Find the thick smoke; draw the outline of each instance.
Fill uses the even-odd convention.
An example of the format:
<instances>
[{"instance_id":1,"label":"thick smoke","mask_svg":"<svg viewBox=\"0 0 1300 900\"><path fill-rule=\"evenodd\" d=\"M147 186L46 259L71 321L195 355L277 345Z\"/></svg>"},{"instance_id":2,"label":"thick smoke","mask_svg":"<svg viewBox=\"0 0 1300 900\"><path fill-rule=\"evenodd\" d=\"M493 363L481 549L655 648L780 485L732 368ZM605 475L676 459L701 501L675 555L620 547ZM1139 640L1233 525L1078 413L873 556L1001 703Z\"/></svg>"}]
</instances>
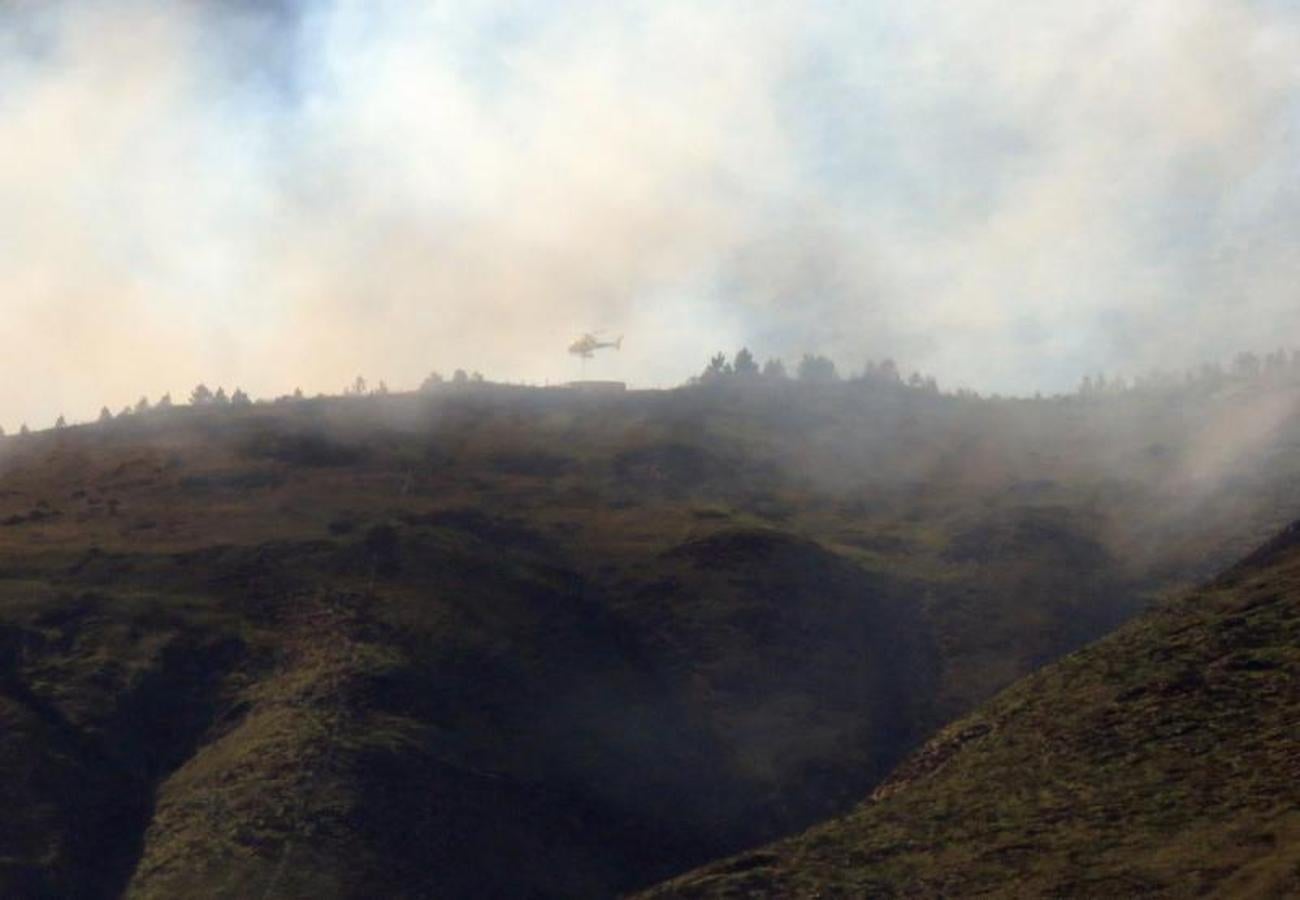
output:
<instances>
[{"instance_id":1,"label":"thick smoke","mask_svg":"<svg viewBox=\"0 0 1300 900\"><path fill-rule=\"evenodd\" d=\"M626 347L589 370L647 385L680 382L713 350L748 344L762 356L826 351L848 368L886 354L976 389L1028 392L1070 387L1084 371L1175 366L1300 339L1296 254L1300 17L1281 4L1239 0L1089 3L926 0L909 4L645 3L125 2L0 3L0 290L9 366L0 394L0 421L41 423L208 380L260 393L334 391L355 374L411 386L431 369L474 368L501 379L565 380L579 373L563 349L575 333L598 327L629 334Z\"/></svg>"}]
</instances>

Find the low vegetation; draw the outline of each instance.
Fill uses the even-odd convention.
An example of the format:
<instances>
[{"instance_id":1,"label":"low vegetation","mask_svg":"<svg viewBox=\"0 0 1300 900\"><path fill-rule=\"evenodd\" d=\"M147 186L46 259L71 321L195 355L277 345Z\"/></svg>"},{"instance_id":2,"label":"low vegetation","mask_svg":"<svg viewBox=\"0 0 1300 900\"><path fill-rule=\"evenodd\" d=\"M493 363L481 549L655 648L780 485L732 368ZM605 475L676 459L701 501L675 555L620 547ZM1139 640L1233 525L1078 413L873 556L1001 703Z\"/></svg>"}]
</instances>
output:
<instances>
[{"instance_id":1,"label":"low vegetation","mask_svg":"<svg viewBox=\"0 0 1300 900\"><path fill-rule=\"evenodd\" d=\"M653 890L645 897L782 897L997 896L1089 897L1154 896L1292 897L1300 893L1300 766L1295 724L1300 718L1300 525L1295 525L1238 567L1200 590L1140 618L1107 639L1021 681L973 714L947 727L908 760L855 811L789 840L721 862Z\"/></svg>"},{"instance_id":2,"label":"low vegetation","mask_svg":"<svg viewBox=\"0 0 1300 900\"><path fill-rule=\"evenodd\" d=\"M419 393L148 409L104 423L7 438L0 450L0 770L14 789L0 841L0 894L96 896L601 896L645 886L848 810L927 736L1030 671L1101 636L1160 596L1226 560L1294 507L1293 386L1256 393L1247 411L1233 392L1170 400L1129 393L1088 400L992 401L903 387L775 379L756 386L734 375L679 391L592 395L474 382Z\"/></svg>"}]
</instances>

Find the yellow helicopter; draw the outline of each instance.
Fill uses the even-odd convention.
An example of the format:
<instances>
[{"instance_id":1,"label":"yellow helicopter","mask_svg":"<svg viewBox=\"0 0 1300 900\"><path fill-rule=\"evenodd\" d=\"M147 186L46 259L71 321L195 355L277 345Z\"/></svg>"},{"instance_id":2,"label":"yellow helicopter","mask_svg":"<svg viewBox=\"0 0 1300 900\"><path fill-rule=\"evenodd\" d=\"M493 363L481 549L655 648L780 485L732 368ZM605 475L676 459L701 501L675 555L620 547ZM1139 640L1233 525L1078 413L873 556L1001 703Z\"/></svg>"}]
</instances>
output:
<instances>
[{"instance_id":1,"label":"yellow helicopter","mask_svg":"<svg viewBox=\"0 0 1300 900\"><path fill-rule=\"evenodd\" d=\"M598 336L600 332L594 333L585 333L570 345L567 352L585 359L590 359L596 350L607 348L612 348L620 351L623 338L622 334L616 340L604 341L600 340Z\"/></svg>"}]
</instances>

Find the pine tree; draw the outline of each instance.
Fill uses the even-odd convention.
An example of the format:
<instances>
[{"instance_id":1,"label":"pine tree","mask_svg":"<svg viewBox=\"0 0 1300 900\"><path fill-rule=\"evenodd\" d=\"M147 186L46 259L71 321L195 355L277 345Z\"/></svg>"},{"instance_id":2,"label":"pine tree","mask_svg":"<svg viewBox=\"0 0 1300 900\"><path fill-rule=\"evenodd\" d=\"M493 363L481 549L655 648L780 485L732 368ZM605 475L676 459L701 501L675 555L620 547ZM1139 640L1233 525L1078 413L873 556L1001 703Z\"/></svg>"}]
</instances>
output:
<instances>
[{"instance_id":1,"label":"pine tree","mask_svg":"<svg viewBox=\"0 0 1300 900\"><path fill-rule=\"evenodd\" d=\"M805 354L799 363L798 374L799 380L810 383L829 383L838 380L838 374L834 362L827 357L821 355Z\"/></svg>"},{"instance_id":2,"label":"pine tree","mask_svg":"<svg viewBox=\"0 0 1300 900\"><path fill-rule=\"evenodd\" d=\"M735 354L732 367L734 374L747 377L759 374L759 368L751 352L747 348L743 348Z\"/></svg>"},{"instance_id":3,"label":"pine tree","mask_svg":"<svg viewBox=\"0 0 1300 900\"><path fill-rule=\"evenodd\" d=\"M713 380L728 375L732 374L733 370L724 353L720 352L711 357L701 377L702 380Z\"/></svg>"}]
</instances>

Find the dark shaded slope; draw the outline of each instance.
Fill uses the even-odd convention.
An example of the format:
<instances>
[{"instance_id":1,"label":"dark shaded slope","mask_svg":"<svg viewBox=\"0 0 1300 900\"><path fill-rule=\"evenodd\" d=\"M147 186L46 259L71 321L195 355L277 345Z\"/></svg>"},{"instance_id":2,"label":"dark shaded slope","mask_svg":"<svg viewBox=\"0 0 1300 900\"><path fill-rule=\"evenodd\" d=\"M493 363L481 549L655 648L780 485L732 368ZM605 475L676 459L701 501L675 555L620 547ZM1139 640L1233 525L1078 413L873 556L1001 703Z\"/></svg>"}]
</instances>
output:
<instances>
[{"instance_id":1,"label":"dark shaded slope","mask_svg":"<svg viewBox=\"0 0 1300 900\"><path fill-rule=\"evenodd\" d=\"M1159 473L1145 455L1119 474L1094 453L1113 439L1075 406L972 404L788 384L770 390L646 392L611 398L487 386L428 395L328 399L244 408L179 409L0 441L0 626L24 635L0 693L0 787L12 801L7 831L0 825L0 894L107 895L126 883L137 896L609 896L800 829L851 807L923 736L1038 665L1082 645L1137 609L1153 582L1117 523L1146 523L1168 505L1146 487ZM1269 482L1240 493L1236 518L1195 505L1195 532L1167 558L1164 538L1142 548L1166 572L1187 556L1203 561L1242 520L1257 518L1260 493L1285 504L1289 456Z\"/></svg>"},{"instance_id":2,"label":"dark shaded slope","mask_svg":"<svg viewBox=\"0 0 1300 900\"><path fill-rule=\"evenodd\" d=\"M933 670L917 616L896 588L808 542L774 532L722 534L644 561L621 604L553 560L555 551L536 536L461 516L415 518L382 543L367 534L332 551L313 544L275 560L278 572L374 570L365 562L377 543L391 556L388 574L374 577L374 593L343 597L298 589L259 608L275 632L275 662L243 691L245 709L164 783L130 895L289 896L607 896L803 825L845 802L845 793L893 761L916 739L925 693L908 694L909 673ZM233 573L258 571L238 558L224 561Z\"/></svg>"},{"instance_id":3,"label":"dark shaded slope","mask_svg":"<svg viewBox=\"0 0 1300 900\"><path fill-rule=\"evenodd\" d=\"M4 771L7 805L0 831L0 893L10 896L118 897L138 858L145 828L152 813L154 786L193 751L214 710L226 667L241 653L238 640L214 632L202 634L166 618L141 616L130 610L105 611L105 597L90 594L46 600L39 615L0 630L0 771Z\"/></svg>"},{"instance_id":4,"label":"dark shaded slope","mask_svg":"<svg viewBox=\"0 0 1300 900\"><path fill-rule=\"evenodd\" d=\"M787 832L843 808L881 777L922 736L932 720L938 661L912 585L861 569L813 542L773 530L729 529L680 545L654 561L654 580L624 592L617 604L670 679L682 685L692 707L707 716L734 769L746 776L748 792L726 800L736 809L726 842L743 842L758 834Z\"/></svg>"},{"instance_id":5,"label":"dark shaded slope","mask_svg":"<svg viewBox=\"0 0 1300 900\"><path fill-rule=\"evenodd\" d=\"M1098 897L1146 895L1288 897L1300 895L1300 545L1295 527L1203 590L1016 684L976 713L947 728L904 764L856 812L787 841L708 867L649 892L653 897L1012 896Z\"/></svg>"},{"instance_id":6,"label":"dark shaded slope","mask_svg":"<svg viewBox=\"0 0 1300 900\"><path fill-rule=\"evenodd\" d=\"M652 833L616 819L598 797L568 791L501 757L523 748L495 747L501 736L486 716L461 722L453 706L492 703L488 695L444 669L428 672L410 658L399 635L378 620L367 598L359 596L299 596L288 601L276 619L283 651L273 668L244 692L246 708L164 783L128 896L149 897L587 896L608 894L641 857L628 853L642 838L646 858L664 852Z\"/></svg>"},{"instance_id":7,"label":"dark shaded slope","mask_svg":"<svg viewBox=\"0 0 1300 900\"><path fill-rule=\"evenodd\" d=\"M7 782L36 765L43 768L20 787L0 863L0 890L7 895L115 896L129 877L126 896L599 897L612 895L806 825L858 794L919 738L935 665L919 613L901 584L859 568L811 541L769 530L720 532L626 564L614 582L595 581L568 566L564 549L520 523L453 511L403 517L332 539L216 547L170 555L99 553L40 561L62 594L19 602L19 583L0 580L0 596L22 644L7 655L0 757Z\"/></svg>"}]
</instances>

